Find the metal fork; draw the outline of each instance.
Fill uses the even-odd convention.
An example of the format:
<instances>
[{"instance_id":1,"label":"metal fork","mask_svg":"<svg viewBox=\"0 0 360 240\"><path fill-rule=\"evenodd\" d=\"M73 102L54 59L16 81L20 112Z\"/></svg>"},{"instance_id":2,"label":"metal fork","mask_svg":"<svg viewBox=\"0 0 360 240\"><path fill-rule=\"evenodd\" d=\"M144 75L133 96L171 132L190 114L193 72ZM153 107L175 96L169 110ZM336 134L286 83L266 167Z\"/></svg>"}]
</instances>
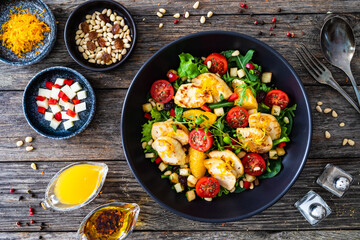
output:
<instances>
[{"instance_id":1,"label":"metal fork","mask_svg":"<svg viewBox=\"0 0 360 240\"><path fill-rule=\"evenodd\" d=\"M328 85L339 92L355 109L360 114L360 110L356 103L340 86L334 79L331 73L328 68L326 68L324 64L323 64L312 54L310 52L304 45L300 45L302 46L295 51L296 55L303 65L314 79L318 82L322 84Z\"/></svg>"}]
</instances>

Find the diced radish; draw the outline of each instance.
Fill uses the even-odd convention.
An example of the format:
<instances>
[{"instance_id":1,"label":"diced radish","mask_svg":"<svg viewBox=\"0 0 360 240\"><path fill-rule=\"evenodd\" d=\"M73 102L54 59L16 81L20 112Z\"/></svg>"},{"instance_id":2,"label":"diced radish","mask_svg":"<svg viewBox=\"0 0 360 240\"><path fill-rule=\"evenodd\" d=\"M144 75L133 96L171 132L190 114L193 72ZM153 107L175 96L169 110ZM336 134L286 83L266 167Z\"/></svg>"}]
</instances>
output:
<instances>
[{"instance_id":1,"label":"diced radish","mask_svg":"<svg viewBox=\"0 0 360 240\"><path fill-rule=\"evenodd\" d=\"M59 105L63 107L65 107L66 102L64 102L60 97L59 101Z\"/></svg>"},{"instance_id":2,"label":"diced radish","mask_svg":"<svg viewBox=\"0 0 360 240\"><path fill-rule=\"evenodd\" d=\"M56 105L57 104L57 100L56 99L52 99L52 98L48 100L48 104L51 105Z\"/></svg>"},{"instance_id":3,"label":"diced radish","mask_svg":"<svg viewBox=\"0 0 360 240\"><path fill-rule=\"evenodd\" d=\"M74 125L72 121L70 120L64 122L64 126L65 130L67 130L73 127Z\"/></svg>"},{"instance_id":4,"label":"diced radish","mask_svg":"<svg viewBox=\"0 0 360 240\"><path fill-rule=\"evenodd\" d=\"M50 123L50 127L52 127L55 131L57 129L61 122L56 120L57 119L52 119Z\"/></svg>"},{"instance_id":5,"label":"diced radish","mask_svg":"<svg viewBox=\"0 0 360 240\"><path fill-rule=\"evenodd\" d=\"M77 92L77 96L79 100L86 99L87 97L86 91L84 90L82 91Z\"/></svg>"},{"instance_id":6,"label":"diced radish","mask_svg":"<svg viewBox=\"0 0 360 240\"><path fill-rule=\"evenodd\" d=\"M55 114L54 117L57 121L62 121L62 116L61 112L59 112Z\"/></svg>"},{"instance_id":7,"label":"diced radish","mask_svg":"<svg viewBox=\"0 0 360 240\"><path fill-rule=\"evenodd\" d=\"M76 93L67 85L66 85L62 87L61 90L62 91L64 92L66 96L67 96L71 99L75 97L76 95Z\"/></svg>"},{"instance_id":8,"label":"diced radish","mask_svg":"<svg viewBox=\"0 0 360 240\"><path fill-rule=\"evenodd\" d=\"M40 96L36 96L36 100L39 101L43 101L47 98L46 97Z\"/></svg>"},{"instance_id":9,"label":"diced radish","mask_svg":"<svg viewBox=\"0 0 360 240\"><path fill-rule=\"evenodd\" d=\"M61 88L61 86L57 84L55 84L52 86L52 90L54 88L60 89L58 88Z\"/></svg>"},{"instance_id":10,"label":"diced radish","mask_svg":"<svg viewBox=\"0 0 360 240\"><path fill-rule=\"evenodd\" d=\"M44 120L50 121L54 118L54 114L51 112L46 112L44 118L46 119Z\"/></svg>"},{"instance_id":11,"label":"diced radish","mask_svg":"<svg viewBox=\"0 0 360 240\"><path fill-rule=\"evenodd\" d=\"M76 113L73 111L69 109L66 111L66 114L73 118L74 117L76 116Z\"/></svg>"},{"instance_id":12,"label":"diced radish","mask_svg":"<svg viewBox=\"0 0 360 240\"><path fill-rule=\"evenodd\" d=\"M73 99L72 100L73 104L76 105L80 103L80 100L75 98Z\"/></svg>"},{"instance_id":13,"label":"diced radish","mask_svg":"<svg viewBox=\"0 0 360 240\"><path fill-rule=\"evenodd\" d=\"M73 111L74 109L74 104L70 103L71 102L66 102L65 106L64 106L66 111L67 110L69 109Z\"/></svg>"},{"instance_id":14,"label":"diced radish","mask_svg":"<svg viewBox=\"0 0 360 240\"><path fill-rule=\"evenodd\" d=\"M63 101L64 103L65 101L65 103L69 101L69 97L64 94L61 98Z\"/></svg>"},{"instance_id":15,"label":"diced radish","mask_svg":"<svg viewBox=\"0 0 360 240\"><path fill-rule=\"evenodd\" d=\"M81 90L82 89L81 85L77 82L73 83L70 87L75 93Z\"/></svg>"},{"instance_id":16,"label":"diced radish","mask_svg":"<svg viewBox=\"0 0 360 240\"><path fill-rule=\"evenodd\" d=\"M41 107L45 107L43 108L48 109L48 100L46 99L43 101L36 101L37 106Z\"/></svg>"},{"instance_id":17,"label":"diced radish","mask_svg":"<svg viewBox=\"0 0 360 240\"><path fill-rule=\"evenodd\" d=\"M45 114L46 109L43 107L38 107L38 112L44 114Z\"/></svg>"},{"instance_id":18,"label":"diced radish","mask_svg":"<svg viewBox=\"0 0 360 240\"><path fill-rule=\"evenodd\" d=\"M252 70L254 69L254 65L250 63L246 63L245 67L249 69L253 69Z\"/></svg>"},{"instance_id":19,"label":"diced radish","mask_svg":"<svg viewBox=\"0 0 360 240\"><path fill-rule=\"evenodd\" d=\"M67 79L65 79L64 82L66 85L71 86L73 82L73 80Z\"/></svg>"},{"instance_id":20,"label":"diced radish","mask_svg":"<svg viewBox=\"0 0 360 240\"><path fill-rule=\"evenodd\" d=\"M64 84L64 80L66 79L62 78L57 78L55 82L55 84L57 84L61 86L65 85Z\"/></svg>"},{"instance_id":21,"label":"diced radish","mask_svg":"<svg viewBox=\"0 0 360 240\"><path fill-rule=\"evenodd\" d=\"M59 112L61 112L61 107L57 104L55 105L50 105L50 107L53 113L55 114Z\"/></svg>"},{"instance_id":22,"label":"diced radish","mask_svg":"<svg viewBox=\"0 0 360 240\"><path fill-rule=\"evenodd\" d=\"M53 84L54 86L54 83L47 81L45 84L46 88L50 89L51 91Z\"/></svg>"},{"instance_id":23,"label":"diced radish","mask_svg":"<svg viewBox=\"0 0 360 240\"><path fill-rule=\"evenodd\" d=\"M75 112L78 113L86 110L87 108L86 109L86 104L87 103L83 102L81 103L80 103L76 105L75 106Z\"/></svg>"},{"instance_id":24,"label":"diced radish","mask_svg":"<svg viewBox=\"0 0 360 240\"><path fill-rule=\"evenodd\" d=\"M60 91L58 95L58 97L62 98L62 97L66 95L61 91Z\"/></svg>"},{"instance_id":25,"label":"diced radish","mask_svg":"<svg viewBox=\"0 0 360 240\"><path fill-rule=\"evenodd\" d=\"M46 89L42 88L39 88L38 95L38 96L42 96L48 98L52 97L51 96L51 90Z\"/></svg>"}]
</instances>

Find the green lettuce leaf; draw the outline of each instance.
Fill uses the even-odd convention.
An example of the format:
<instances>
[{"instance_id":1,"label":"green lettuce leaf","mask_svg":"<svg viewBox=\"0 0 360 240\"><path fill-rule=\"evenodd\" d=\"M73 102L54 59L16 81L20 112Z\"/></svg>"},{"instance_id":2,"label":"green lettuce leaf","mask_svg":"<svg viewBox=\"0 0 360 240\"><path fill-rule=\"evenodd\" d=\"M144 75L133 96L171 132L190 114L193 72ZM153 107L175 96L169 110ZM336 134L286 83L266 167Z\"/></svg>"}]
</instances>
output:
<instances>
[{"instance_id":1,"label":"green lettuce leaf","mask_svg":"<svg viewBox=\"0 0 360 240\"><path fill-rule=\"evenodd\" d=\"M282 161L280 157L279 159L275 160L269 160L270 164L267 168L266 172L265 172L261 175L257 177L260 179L271 178L277 175L281 170L282 165L281 161Z\"/></svg>"},{"instance_id":2,"label":"green lettuce leaf","mask_svg":"<svg viewBox=\"0 0 360 240\"><path fill-rule=\"evenodd\" d=\"M142 133L141 131L142 135L141 142L147 142L151 140L152 139L151 132L152 126L155 121L156 120L149 120L147 123L143 124L142 129Z\"/></svg>"},{"instance_id":3,"label":"green lettuce leaf","mask_svg":"<svg viewBox=\"0 0 360 240\"><path fill-rule=\"evenodd\" d=\"M183 77L185 76L191 79L197 77L199 74L208 72L207 67L203 64L199 58L194 58L191 54L187 53L182 53L179 55L180 61L180 65L178 69L178 71L179 77Z\"/></svg>"}]
</instances>

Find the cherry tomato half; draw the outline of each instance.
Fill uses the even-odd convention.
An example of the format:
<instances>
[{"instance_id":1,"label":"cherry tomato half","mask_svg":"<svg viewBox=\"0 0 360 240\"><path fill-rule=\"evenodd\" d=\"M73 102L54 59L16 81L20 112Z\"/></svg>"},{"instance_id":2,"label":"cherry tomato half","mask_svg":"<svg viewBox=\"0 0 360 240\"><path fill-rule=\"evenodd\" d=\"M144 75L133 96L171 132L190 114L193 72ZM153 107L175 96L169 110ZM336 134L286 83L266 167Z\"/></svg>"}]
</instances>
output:
<instances>
[{"instance_id":1,"label":"cherry tomato half","mask_svg":"<svg viewBox=\"0 0 360 240\"><path fill-rule=\"evenodd\" d=\"M207 65L207 62L210 61L211 63L211 68L208 70L213 73L218 73L221 75L225 74L227 72L228 64L225 56L222 55L218 53L212 53L205 59L204 64Z\"/></svg>"},{"instance_id":2,"label":"cherry tomato half","mask_svg":"<svg viewBox=\"0 0 360 240\"><path fill-rule=\"evenodd\" d=\"M264 102L267 106L271 107L274 105L280 106L282 110L283 109L286 108L289 102L289 98L288 95L284 92L280 90L272 90L268 92L265 98Z\"/></svg>"},{"instance_id":3,"label":"cherry tomato half","mask_svg":"<svg viewBox=\"0 0 360 240\"><path fill-rule=\"evenodd\" d=\"M213 143L213 138L210 132L205 132L204 129L199 128L191 131L189 135L189 143L191 147L199 151L204 152L211 148L211 147Z\"/></svg>"},{"instance_id":4,"label":"cherry tomato half","mask_svg":"<svg viewBox=\"0 0 360 240\"><path fill-rule=\"evenodd\" d=\"M247 153L241 160L244 167L244 169L245 173L254 176L258 176L262 174L265 170L266 168L266 164L264 160L259 154L255 153Z\"/></svg>"},{"instance_id":5,"label":"cherry tomato half","mask_svg":"<svg viewBox=\"0 0 360 240\"><path fill-rule=\"evenodd\" d=\"M196 192L199 197L207 198L211 198L215 197L218 193L220 189L220 185L217 179L216 179L212 177L203 177L199 179L196 185Z\"/></svg>"},{"instance_id":6,"label":"cherry tomato half","mask_svg":"<svg viewBox=\"0 0 360 240\"><path fill-rule=\"evenodd\" d=\"M230 110L227 114L226 119L227 123L233 128L240 128L244 127L248 125L248 121L249 115L246 109L242 107L238 106L231 108Z\"/></svg>"},{"instance_id":7,"label":"cherry tomato half","mask_svg":"<svg viewBox=\"0 0 360 240\"><path fill-rule=\"evenodd\" d=\"M150 93L153 99L157 102L161 103L165 103L170 102L174 95L174 90L172 86L168 81L164 80L158 80L154 82L151 87Z\"/></svg>"}]
</instances>

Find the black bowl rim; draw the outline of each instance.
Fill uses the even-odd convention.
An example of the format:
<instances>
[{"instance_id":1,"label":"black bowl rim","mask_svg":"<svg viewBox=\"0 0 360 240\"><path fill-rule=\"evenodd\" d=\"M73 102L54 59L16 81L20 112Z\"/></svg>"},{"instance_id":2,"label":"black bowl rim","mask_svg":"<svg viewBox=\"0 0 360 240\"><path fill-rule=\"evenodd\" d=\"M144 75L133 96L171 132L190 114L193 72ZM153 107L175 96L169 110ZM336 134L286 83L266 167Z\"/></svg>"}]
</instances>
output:
<instances>
[{"instance_id":1,"label":"black bowl rim","mask_svg":"<svg viewBox=\"0 0 360 240\"><path fill-rule=\"evenodd\" d=\"M43 136L52 139L60 140L61 139L68 139L74 136L79 134L85 130L92 120L95 114L96 108L96 96L94 91L89 81L81 74L75 70L67 67L59 66L53 66L55 67L50 67L42 70L35 75L28 83L24 90L22 101L22 106L24 115L26 119L26 120L31 127L33 129L38 133ZM48 135L38 129L30 122L29 117L26 113L26 110L25 97L29 88L33 81L34 81L38 78L37 77L44 73L49 71L53 71L54 70L65 70L71 72L76 75L89 85L86 87L88 87L89 92L93 97L94 102L93 103L93 108L91 109L90 110L88 118L87 118L85 123L78 129L74 132L68 135L53 137L55 136Z\"/></svg>"},{"instance_id":2,"label":"black bowl rim","mask_svg":"<svg viewBox=\"0 0 360 240\"><path fill-rule=\"evenodd\" d=\"M118 2L111 0L89 0L80 5L75 9L72 12L69 16L66 22L64 30L64 39L67 51L72 58L72 59L81 66L89 70L101 72L106 71L113 69L117 67L126 61L126 60L130 55L135 47L137 38L137 30L135 22L132 15L131 14L123 5ZM95 67L91 67L84 64L79 60L77 59L70 49L69 42L68 43L66 36L69 28L69 22L71 18L73 18L74 14L83 7L94 2L107 2L112 3L116 5L120 8L127 14L129 15L129 17L128 21L130 21L133 27L133 40L130 48L124 58L123 58L118 62L114 64L112 64L107 67L103 67L99 68Z\"/></svg>"},{"instance_id":3,"label":"black bowl rim","mask_svg":"<svg viewBox=\"0 0 360 240\"><path fill-rule=\"evenodd\" d=\"M187 35L176 40L166 45L160 49L145 62L134 77L125 97L123 105L121 120L121 135L123 148L127 162L134 176L142 187L156 202L166 209L180 216L193 220L204 222L209 222L214 223L235 221L250 217L265 210L280 200L296 181L305 165L311 144L312 128L312 116L309 101L303 85L296 72L286 59L280 55L277 51L265 43L259 40L244 34L230 31L224 31L216 30L214 31L205 31ZM143 70L147 64L163 51L169 47L185 40L208 34L219 34L230 35L244 38L262 46L268 50L273 54L280 59L295 77L295 78L298 83L302 93L305 99L305 103L307 111L309 129L305 152L302 159L300 167L288 185L277 197L267 204L260 208L247 214L238 217L228 218L209 219L207 218L191 216L168 206L155 196L151 192L138 177L133 164L129 159L127 151L127 145L125 141L123 133L124 125L124 114L128 99L133 87L134 83L138 76Z\"/></svg>"},{"instance_id":4,"label":"black bowl rim","mask_svg":"<svg viewBox=\"0 0 360 240\"><path fill-rule=\"evenodd\" d=\"M49 15L51 19L51 23L53 31L50 32L50 40L48 46L38 55L33 58L29 59L28 61L22 62L15 62L7 60L1 57L0 58L0 62L15 66L25 66L34 64L39 62L44 59L47 55L49 55L53 48L55 44L57 36L57 27L56 20L53 13L52 12L48 6L41 0L35 0L37 1L41 4L42 4L44 9L46 9L46 10Z\"/></svg>"}]
</instances>

